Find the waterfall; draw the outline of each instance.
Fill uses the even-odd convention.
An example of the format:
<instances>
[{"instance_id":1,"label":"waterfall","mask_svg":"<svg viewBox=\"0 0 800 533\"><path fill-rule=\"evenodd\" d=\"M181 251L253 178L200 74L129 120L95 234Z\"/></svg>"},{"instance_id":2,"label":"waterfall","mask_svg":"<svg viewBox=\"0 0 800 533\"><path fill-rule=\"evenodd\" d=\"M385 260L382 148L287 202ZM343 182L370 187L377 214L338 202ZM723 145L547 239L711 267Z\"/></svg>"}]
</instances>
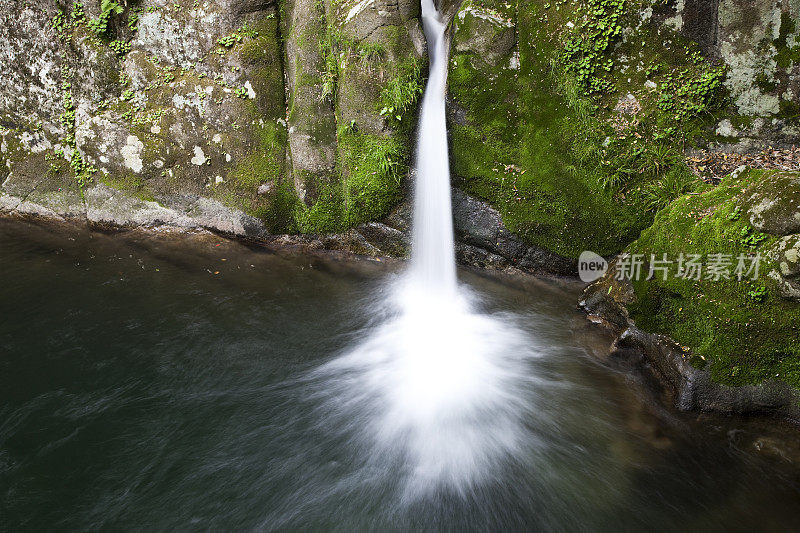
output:
<instances>
[{"instance_id":1,"label":"waterfall","mask_svg":"<svg viewBox=\"0 0 800 533\"><path fill-rule=\"evenodd\" d=\"M355 346L309 375L319 395L325 398L322 419L330 431L352 443L354 456L364 467L353 476L366 484L383 475L399 484L403 501L416 500L444 492L469 495L477 486L494 478L510 457L520 455L525 441L522 416L530 408L525 391L530 381L524 365L535 354L531 343L508 313L498 317L479 310L479 300L467 287L457 284L456 275L445 108L445 88L447 72L446 27L431 0L422 0L422 16L430 57L430 74L421 105L417 146L411 267L377 296L371 314L381 319L360 333Z\"/></svg>"},{"instance_id":2,"label":"waterfall","mask_svg":"<svg viewBox=\"0 0 800 533\"><path fill-rule=\"evenodd\" d=\"M446 26L441 20L432 0L421 0L424 31L427 38L430 67L429 77L420 110L414 203L412 275L417 283L429 289L451 294L455 291L456 283L449 166L445 111L445 95L448 59L445 36Z\"/></svg>"}]
</instances>

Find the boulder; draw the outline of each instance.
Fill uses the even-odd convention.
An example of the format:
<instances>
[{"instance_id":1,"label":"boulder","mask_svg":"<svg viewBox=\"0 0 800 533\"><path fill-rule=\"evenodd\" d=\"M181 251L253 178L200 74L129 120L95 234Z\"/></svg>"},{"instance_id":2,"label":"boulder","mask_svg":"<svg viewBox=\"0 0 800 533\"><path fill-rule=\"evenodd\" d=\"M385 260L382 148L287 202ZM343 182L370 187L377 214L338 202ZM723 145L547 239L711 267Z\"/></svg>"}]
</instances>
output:
<instances>
[{"instance_id":1,"label":"boulder","mask_svg":"<svg viewBox=\"0 0 800 533\"><path fill-rule=\"evenodd\" d=\"M780 236L800 233L800 174L776 172L765 175L755 186L751 187L751 193L745 204L748 208L749 219L754 228L762 232Z\"/></svg>"}]
</instances>

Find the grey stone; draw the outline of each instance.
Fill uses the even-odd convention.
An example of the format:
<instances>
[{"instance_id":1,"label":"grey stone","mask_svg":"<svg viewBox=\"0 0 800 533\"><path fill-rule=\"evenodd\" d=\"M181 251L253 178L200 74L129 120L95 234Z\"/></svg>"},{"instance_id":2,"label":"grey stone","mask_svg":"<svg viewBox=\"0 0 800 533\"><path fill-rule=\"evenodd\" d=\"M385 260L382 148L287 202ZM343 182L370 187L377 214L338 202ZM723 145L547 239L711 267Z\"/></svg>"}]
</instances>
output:
<instances>
[{"instance_id":1,"label":"grey stone","mask_svg":"<svg viewBox=\"0 0 800 533\"><path fill-rule=\"evenodd\" d=\"M773 245L768 252L769 257L774 261L777 267L768 273L771 278L776 281L779 294L784 298L800 302L800 235L790 235L782 238Z\"/></svg>"},{"instance_id":2,"label":"grey stone","mask_svg":"<svg viewBox=\"0 0 800 533\"><path fill-rule=\"evenodd\" d=\"M754 187L745 204L748 208L749 219L754 228L762 232L782 236L796 233L800 233L800 177L795 173L785 173L778 172L765 175Z\"/></svg>"}]
</instances>

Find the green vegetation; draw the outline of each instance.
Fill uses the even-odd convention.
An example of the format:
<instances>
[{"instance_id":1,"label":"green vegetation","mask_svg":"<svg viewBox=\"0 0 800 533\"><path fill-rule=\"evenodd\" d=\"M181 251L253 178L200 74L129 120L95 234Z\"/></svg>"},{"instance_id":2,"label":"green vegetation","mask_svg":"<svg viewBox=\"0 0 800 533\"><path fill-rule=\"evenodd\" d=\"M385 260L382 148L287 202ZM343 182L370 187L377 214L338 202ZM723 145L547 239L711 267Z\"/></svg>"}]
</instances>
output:
<instances>
[{"instance_id":1,"label":"green vegetation","mask_svg":"<svg viewBox=\"0 0 800 533\"><path fill-rule=\"evenodd\" d=\"M394 128L400 127L404 116L408 116L411 112L415 111L419 98L423 91L423 87L420 62L414 56L400 65L397 72L381 90L380 99L381 108L380 115L386 117Z\"/></svg>"},{"instance_id":2,"label":"green vegetation","mask_svg":"<svg viewBox=\"0 0 800 533\"><path fill-rule=\"evenodd\" d=\"M628 307L638 326L648 331L666 334L691 350L694 356L693 364L709 368L714 380L729 385L756 384L776 378L800 387L800 306L778 297L768 272L775 267L766 251L777 238L755 233L742 213L741 199L766 176L765 171L750 170L735 178L727 177L718 187L702 186L696 195L682 196L658 215L653 226L645 231L626 251L632 254L654 255L660 259L664 253L675 262L681 255L700 254L707 262L713 254L723 254L723 259L730 261L731 279L708 279L705 271L699 280L677 278L677 264L673 266L665 281L659 274L652 279L633 282L637 300ZM743 271L741 281L734 273L740 257L746 257L745 265L748 269L757 253L761 258L758 274Z\"/></svg>"},{"instance_id":3,"label":"green vegetation","mask_svg":"<svg viewBox=\"0 0 800 533\"><path fill-rule=\"evenodd\" d=\"M92 180L92 175L98 171L95 167L85 163L81 154L77 148L75 136L75 109L71 92L72 86L71 80L72 72L68 69L64 69L62 74L63 78L62 83L62 99L63 111L60 117L60 122L65 132L62 142L70 151L69 158L73 175L80 188L83 188L86 184ZM59 150L53 153L57 159L63 159L64 155L64 150ZM51 165L51 170L56 171L60 170L60 166L56 165Z\"/></svg>"},{"instance_id":4,"label":"green vegetation","mask_svg":"<svg viewBox=\"0 0 800 533\"><path fill-rule=\"evenodd\" d=\"M575 106L565 106L558 92L560 79L551 66L556 51L551 38L541 25L542 7L535 2L520 2L518 10L511 4L472 1L472 9L487 9L498 18L513 21L518 16L519 70L508 68L512 52L492 64L479 54L468 52L454 54L450 71L450 94L467 111L466 120L452 123L454 171L460 186L468 192L490 201L500 211L507 226L530 243L569 257L577 257L583 250L590 249L602 254L613 254L635 238L651 219L632 199L607 186L602 178L606 173L599 163L604 135L600 134L601 123L593 115L594 105L582 97L582 92L573 81ZM466 39L474 26L485 20L468 11L460 20L454 39ZM573 156L573 151L581 142L586 152L587 162L583 164Z\"/></svg>"},{"instance_id":5,"label":"green vegetation","mask_svg":"<svg viewBox=\"0 0 800 533\"><path fill-rule=\"evenodd\" d=\"M614 85L603 75L612 71L615 62L609 53L611 47L621 35L623 29L622 22L626 0L588 0L579 4L577 14L581 21L565 42L562 52L562 61L567 72L574 75L579 85L589 93L610 91Z\"/></svg>"},{"instance_id":6,"label":"green vegetation","mask_svg":"<svg viewBox=\"0 0 800 533\"><path fill-rule=\"evenodd\" d=\"M124 7L114 0L102 0L100 7L101 11L98 17L88 21L88 26L97 36L107 36L110 30L109 26L112 16L116 14L122 14L124 11Z\"/></svg>"},{"instance_id":7,"label":"green vegetation","mask_svg":"<svg viewBox=\"0 0 800 533\"><path fill-rule=\"evenodd\" d=\"M793 46L788 45L789 36L796 35L797 30L797 26L790 13L784 11L781 15L781 22L778 36L773 42L774 46L777 51L776 62L777 66L783 69L786 69L796 64L800 63L800 43Z\"/></svg>"},{"instance_id":8,"label":"green vegetation","mask_svg":"<svg viewBox=\"0 0 800 533\"><path fill-rule=\"evenodd\" d=\"M337 137L340 145L340 156L339 167L348 171L345 186L345 224L349 226L372 220L377 220L386 215L390 209L400 201L402 177L406 174L408 154L405 146L397 137L362 134L345 126L339 128Z\"/></svg>"},{"instance_id":9,"label":"green vegetation","mask_svg":"<svg viewBox=\"0 0 800 533\"><path fill-rule=\"evenodd\" d=\"M563 2L548 4L535 0L520 0L517 5L491 0L465 2L456 21L455 42L469 42L475 32L493 35L494 42L502 42L503 20L515 26L519 55L518 71L508 66L516 60L509 49L500 61L477 49L454 53L449 76L450 94L466 112L466 118L452 124L454 170L461 187L497 206L506 224L530 243L572 258L587 248L606 255L618 252L652 222L653 214L681 195L692 191L699 183L684 163L682 150L702 136L712 113L726 105L723 83L725 70L706 61L693 46L674 35L675 45L669 48L647 45L664 41L650 26L639 24L638 11L647 0L582 0L568 9L561 9Z\"/></svg>"},{"instance_id":10,"label":"green vegetation","mask_svg":"<svg viewBox=\"0 0 800 533\"><path fill-rule=\"evenodd\" d=\"M403 27L387 27L385 40L379 43L356 39L345 34L335 21L326 20L321 4L318 15L326 30L323 36L305 36L317 41L323 67L319 77L311 76L297 81L319 87L318 106L334 105L336 112L336 165L333 174L307 177L315 186L312 205L297 202L295 215L298 231L314 233L342 231L359 224L384 217L402 198L403 179L407 173L412 141L410 137L418 102L423 89L422 64L410 44L401 44L400 35L406 31ZM362 130L354 116L360 117L366 114L372 122ZM314 129L313 137L318 139L329 132L321 127ZM390 129L376 128L375 124L385 123ZM290 118L296 109L290 103Z\"/></svg>"},{"instance_id":11,"label":"green vegetation","mask_svg":"<svg viewBox=\"0 0 800 533\"><path fill-rule=\"evenodd\" d=\"M402 199L402 180L408 169L407 163L409 155L405 144L396 136L385 136L360 133L350 126L339 126L337 134L339 157L337 168L346 173L340 184L333 182L324 184L316 202L310 208L298 203L295 215L299 231L306 233L317 233L343 230L361 223L382 218Z\"/></svg>"},{"instance_id":12,"label":"green vegetation","mask_svg":"<svg viewBox=\"0 0 800 533\"><path fill-rule=\"evenodd\" d=\"M259 37L259 33L256 29L250 28L246 23L230 34L217 39L217 45L220 47L216 50L216 54L223 55L225 51L232 48L236 45L244 42L246 38L251 39L255 39Z\"/></svg>"},{"instance_id":13,"label":"green vegetation","mask_svg":"<svg viewBox=\"0 0 800 533\"><path fill-rule=\"evenodd\" d=\"M651 182L646 185L642 192L643 203L649 211L656 212L668 206L671 202L685 194L694 191L701 182L691 173L682 168L676 166L662 178L656 181Z\"/></svg>"},{"instance_id":14,"label":"green vegetation","mask_svg":"<svg viewBox=\"0 0 800 533\"><path fill-rule=\"evenodd\" d=\"M129 52L131 48L130 44L124 41L114 40L109 43L109 47L114 51L117 56L121 57L125 55Z\"/></svg>"}]
</instances>

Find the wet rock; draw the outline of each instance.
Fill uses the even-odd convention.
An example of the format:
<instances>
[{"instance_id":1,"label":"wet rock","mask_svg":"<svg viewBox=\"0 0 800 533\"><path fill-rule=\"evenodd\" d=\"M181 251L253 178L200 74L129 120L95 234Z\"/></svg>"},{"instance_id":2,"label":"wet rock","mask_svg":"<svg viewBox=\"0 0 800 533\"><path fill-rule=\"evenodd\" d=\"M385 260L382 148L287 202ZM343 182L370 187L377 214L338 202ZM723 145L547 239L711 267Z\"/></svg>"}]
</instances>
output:
<instances>
[{"instance_id":1,"label":"wet rock","mask_svg":"<svg viewBox=\"0 0 800 533\"><path fill-rule=\"evenodd\" d=\"M505 259L509 265L531 272L544 272L553 274L574 276L577 272L577 261L565 258L545 250L527 245L506 228L499 212L485 203L457 189L452 189L452 198L454 218L454 229L458 240L466 244L478 247ZM465 258L471 257L468 253Z\"/></svg>"},{"instance_id":2,"label":"wet rock","mask_svg":"<svg viewBox=\"0 0 800 533\"><path fill-rule=\"evenodd\" d=\"M611 326L618 336L612 348L611 358L636 368L660 387L661 398L681 410L690 411L709 411L733 414L763 414L795 420L800 418L800 392L783 382L769 382L759 385L730 387L714 382L708 370L695 368L691 363L691 353L667 336L649 333L639 329L629 315L627 308L636 298L629 280L617 280L614 274L615 259L606 275L586 288L579 302L579 307L591 317L598 317Z\"/></svg>"},{"instance_id":3,"label":"wet rock","mask_svg":"<svg viewBox=\"0 0 800 533\"><path fill-rule=\"evenodd\" d=\"M632 325L627 308L636 299L632 284L628 279L617 279L616 275L607 274L615 272L618 259L613 259L609 265L608 273L585 289L578 304L589 316L597 317L610 324L621 331Z\"/></svg>"},{"instance_id":4,"label":"wet rock","mask_svg":"<svg viewBox=\"0 0 800 533\"><path fill-rule=\"evenodd\" d=\"M456 246L456 257L460 263L479 268L487 268L500 270L510 267L510 262L506 258L482 248L459 242Z\"/></svg>"},{"instance_id":5,"label":"wet rock","mask_svg":"<svg viewBox=\"0 0 800 533\"><path fill-rule=\"evenodd\" d=\"M397 229L382 223L371 222L360 226L355 230L371 245L380 251L382 255L388 255L398 257L404 257L408 255L410 251L410 240L408 235Z\"/></svg>"}]
</instances>

